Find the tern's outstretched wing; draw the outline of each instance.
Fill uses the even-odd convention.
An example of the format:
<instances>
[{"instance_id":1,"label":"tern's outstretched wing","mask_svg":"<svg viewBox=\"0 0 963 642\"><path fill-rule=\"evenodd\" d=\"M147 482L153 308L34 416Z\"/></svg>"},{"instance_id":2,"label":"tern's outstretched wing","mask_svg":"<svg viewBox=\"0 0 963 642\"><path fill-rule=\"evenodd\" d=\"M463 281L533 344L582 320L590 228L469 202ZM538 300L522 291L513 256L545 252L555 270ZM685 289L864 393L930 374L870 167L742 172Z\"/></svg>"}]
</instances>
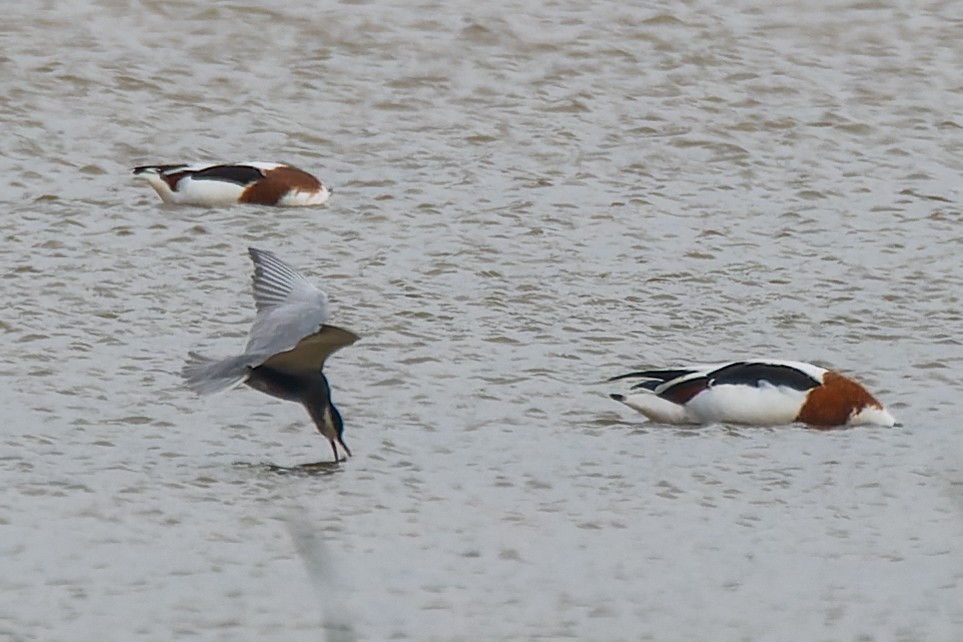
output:
<instances>
[{"instance_id":1,"label":"tern's outstretched wing","mask_svg":"<svg viewBox=\"0 0 963 642\"><path fill-rule=\"evenodd\" d=\"M320 316L327 317L327 296L298 272L282 261L271 252L249 248L249 252L255 268L252 278L256 310L260 313L263 309L299 302L318 306Z\"/></svg>"},{"instance_id":2,"label":"tern's outstretched wing","mask_svg":"<svg viewBox=\"0 0 963 642\"><path fill-rule=\"evenodd\" d=\"M264 361L261 365L292 375L306 375L315 374L320 371L326 358L341 348L352 344L361 338L350 331L335 326L323 325L320 331L304 338L291 350L273 355Z\"/></svg>"},{"instance_id":3,"label":"tern's outstretched wing","mask_svg":"<svg viewBox=\"0 0 963 642\"><path fill-rule=\"evenodd\" d=\"M254 264L253 289L257 313L248 338L245 354L250 356L256 365L276 354L290 350L306 337L319 331L328 317L327 295L313 285L299 273L269 252L250 248L249 252Z\"/></svg>"}]
</instances>

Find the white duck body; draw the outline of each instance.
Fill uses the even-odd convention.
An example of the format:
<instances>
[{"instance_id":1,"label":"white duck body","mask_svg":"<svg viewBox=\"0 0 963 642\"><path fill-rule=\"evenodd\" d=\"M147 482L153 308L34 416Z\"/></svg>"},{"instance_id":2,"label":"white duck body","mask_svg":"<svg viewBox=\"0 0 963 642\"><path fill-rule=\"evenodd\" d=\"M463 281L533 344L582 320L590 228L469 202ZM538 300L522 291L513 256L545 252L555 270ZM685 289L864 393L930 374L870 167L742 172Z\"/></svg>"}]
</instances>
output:
<instances>
[{"instance_id":1,"label":"white duck body","mask_svg":"<svg viewBox=\"0 0 963 642\"><path fill-rule=\"evenodd\" d=\"M145 166L134 168L134 175L145 179L155 190L165 203L182 205L217 206L245 203L284 207L295 207L321 205L327 201L332 191L319 180L310 174L290 165L256 161L236 164L188 164Z\"/></svg>"},{"instance_id":2,"label":"white duck body","mask_svg":"<svg viewBox=\"0 0 963 642\"><path fill-rule=\"evenodd\" d=\"M640 381L629 394L611 396L656 422L675 424L729 423L772 426L800 422L819 427L867 424L892 426L896 421L860 384L835 372L804 362L780 360L747 360L736 362L632 373L614 378Z\"/></svg>"}]
</instances>

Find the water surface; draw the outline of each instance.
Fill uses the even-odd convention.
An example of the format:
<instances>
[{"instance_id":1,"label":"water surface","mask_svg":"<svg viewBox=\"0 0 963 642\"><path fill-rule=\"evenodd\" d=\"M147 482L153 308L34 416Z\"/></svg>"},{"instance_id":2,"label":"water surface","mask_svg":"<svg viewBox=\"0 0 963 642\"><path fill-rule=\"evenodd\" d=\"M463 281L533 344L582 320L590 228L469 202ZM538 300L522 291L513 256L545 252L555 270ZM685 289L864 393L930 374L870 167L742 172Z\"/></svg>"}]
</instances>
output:
<instances>
[{"instance_id":1,"label":"water surface","mask_svg":"<svg viewBox=\"0 0 963 642\"><path fill-rule=\"evenodd\" d=\"M669 2L633 8L620 2L377 3L129 2L106 1L7 6L1 36L3 315L0 541L0 632L13 640L828 640L957 640L963 627L963 460L959 445L959 392L963 385L963 243L959 183L963 162L963 12L954 2ZM651 425L608 399L603 379L633 368L748 356L808 359L857 376L892 409L902 427L831 432L735 428L673 429ZM244 389L200 400L181 387L177 373L189 348L227 354L242 346L251 318L249 244L275 251L330 293L334 321L364 336L327 366L354 458L341 467L300 467L330 456L302 409ZM316 173L337 189L326 207L301 210L172 208L128 174L132 166L165 161L286 160Z\"/></svg>"}]
</instances>

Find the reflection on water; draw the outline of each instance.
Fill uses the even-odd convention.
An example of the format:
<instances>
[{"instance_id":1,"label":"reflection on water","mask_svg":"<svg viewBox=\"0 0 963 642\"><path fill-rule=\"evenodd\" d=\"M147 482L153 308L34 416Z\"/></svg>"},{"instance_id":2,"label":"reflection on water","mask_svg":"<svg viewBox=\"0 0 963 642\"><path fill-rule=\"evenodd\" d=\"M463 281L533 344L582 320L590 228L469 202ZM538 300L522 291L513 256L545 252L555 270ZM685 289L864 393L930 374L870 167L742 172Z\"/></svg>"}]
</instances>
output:
<instances>
[{"instance_id":1,"label":"reflection on water","mask_svg":"<svg viewBox=\"0 0 963 642\"><path fill-rule=\"evenodd\" d=\"M329 547L321 536L315 531L314 524L303 519L299 514L293 512L286 516L285 522L292 540L317 593L322 615L322 629L325 642L353 642L358 640L353 623L352 613L358 610L349 606L345 597L345 584L336 571L336 563Z\"/></svg>"},{"instance_id":2,"label":"reflection on water","mask_svg":"<svg viewBox=\"0 0 963 642\"><path fill-rule=\"evenodd\" d=\"M267 472L285 475L298 475L310 477L315 477L335 474L337 473L344 472L345 462L320 461L319 462L300 464L289 466L278 465L264 462L254 465L239 462L235 465L239 467L247 467Z\"/></svg>"}]
</instances>

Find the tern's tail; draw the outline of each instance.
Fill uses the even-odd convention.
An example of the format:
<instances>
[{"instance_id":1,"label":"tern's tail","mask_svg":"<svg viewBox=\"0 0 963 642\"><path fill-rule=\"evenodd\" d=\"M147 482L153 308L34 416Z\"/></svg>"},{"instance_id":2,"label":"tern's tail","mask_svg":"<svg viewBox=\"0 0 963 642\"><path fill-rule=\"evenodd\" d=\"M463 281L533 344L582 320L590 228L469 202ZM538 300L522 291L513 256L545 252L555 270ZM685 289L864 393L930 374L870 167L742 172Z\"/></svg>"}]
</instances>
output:
<instances>
[{"instance_id":1,"label":"tern's tail","mask_svg":"<svg viewBox=\"0 0 963 642\"><path fill-rule=\"evenodd\" d=\"M241 383L248 377L249 358L243 355L219 360L206 357L194 352L190 352L188 361L184 366L181 373L185 380L188 387L199 395L206 395L224 391Z\"/></svg>"}]
</instances>

